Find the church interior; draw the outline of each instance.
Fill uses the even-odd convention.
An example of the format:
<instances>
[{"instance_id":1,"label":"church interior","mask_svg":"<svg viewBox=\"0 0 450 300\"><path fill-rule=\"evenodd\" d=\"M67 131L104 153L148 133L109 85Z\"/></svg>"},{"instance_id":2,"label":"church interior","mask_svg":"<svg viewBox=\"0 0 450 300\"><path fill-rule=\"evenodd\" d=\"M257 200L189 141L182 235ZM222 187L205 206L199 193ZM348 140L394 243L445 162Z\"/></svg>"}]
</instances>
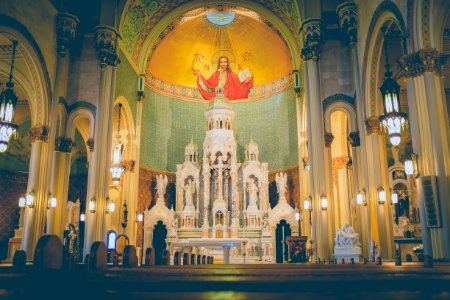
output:
<instances>
[{"instance_id":1,"label":"church interior","mask_svg":"<svg viewBox=\"0 0 450 300\"><path fill-rule=\"evenodd\" d=\"M327 290L339 287L354 291L340 296L397 299L446 299L450 294L450 96L450 2L445 0L248 0L244 1L166 0L17 0L0 2L0 279L0 297L18 297L31 295L45 281L30 270L45 270L55 280L80 280L79 273L98 270L80 281L102 295L113 289L116 296L165 298L264 299L296 296L296 287L311 297L340 298ZM398 272L405 286L393 286L391 272ZM17 282L34 282L23 291ZM353 287L361 273L365 274L358 288ZM177 282L178 289L169 293L172 283ZM124 287L125 282L134 282L133 287ZM376 279L378 290L371 286Z\"/></svg>"}]
</instances>

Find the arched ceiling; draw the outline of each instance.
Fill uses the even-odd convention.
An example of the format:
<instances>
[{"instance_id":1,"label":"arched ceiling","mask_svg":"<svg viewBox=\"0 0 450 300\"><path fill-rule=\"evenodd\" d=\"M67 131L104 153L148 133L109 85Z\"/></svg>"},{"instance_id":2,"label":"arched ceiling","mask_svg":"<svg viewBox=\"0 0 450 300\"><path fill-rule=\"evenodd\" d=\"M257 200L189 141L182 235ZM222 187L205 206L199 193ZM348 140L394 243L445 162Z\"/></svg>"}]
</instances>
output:
<instances>
[{"instance_id":1,"label":"arched ceiling","mask_svg":"<svg viewBox=\"0 0 450 300\"><path fill-rule=\"evenodd\" d=\"M254 12L241 8L234 8L232 13L225 14L205 9L197 9L186 14L180 19L180 23L165 36L156 46L147 64L146 72L161 81L184 87L196 88L196 78L192 72L192 68L199 69L207 79L217 68L217 60L223 49L228 50L224 53L230 58L232 70L236 72L248 68L253 75L255 86L272 83L292 73L293 65L291 54L287 45L279 34ZM229 18L229 24L223 25L213 24L212 15L222 19Z\"/></svg>"},{"instance_id":2,"label":"arched ceiling","mask_svg":"<svg viewBox=\"0 0 450 300\"><path fill-rule=\"evenodd\" d=\"M149 33L157 27L159 22L167 15L179 7L190 2L195 2L197 1L179 0L168 1L164 0L128 0L121 14L120 31L122 38L122 48L131 56L134 63L137 64L141 51L145 51L142 46L149 35ZM293 37L297 39L299 30L301 25L301 19L300 10L295 0L253 0L248 3L257 3L277 16L286 26ZM210 3L209 8L214 7L220 10L225 5L216 3L212 1L205 1L205 3Z\"/></svg>"}]
</instances>

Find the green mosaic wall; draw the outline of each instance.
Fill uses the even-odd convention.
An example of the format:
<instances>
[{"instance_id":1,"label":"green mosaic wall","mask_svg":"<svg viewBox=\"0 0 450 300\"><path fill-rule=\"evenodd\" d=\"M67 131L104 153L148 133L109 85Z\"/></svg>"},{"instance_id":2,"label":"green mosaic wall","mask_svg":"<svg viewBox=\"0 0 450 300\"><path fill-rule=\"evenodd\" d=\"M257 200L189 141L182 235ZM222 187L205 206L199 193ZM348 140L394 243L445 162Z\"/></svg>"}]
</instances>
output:
<instances>
[{"instance_id":1,"label":"green mosaic wall","mask_svg":"<svg viewBox=\"0 0 450 300\"><path fill-rule=\"evenodd\" d=\"M127 99L131 110L133 114L134 121L135 123L137 110L137 103L138 76L128 61L126 57L122 55L121 58L121 62L117 68L116 79L115 94L115 98L122 96Z\"/></svg>"},{"instance_id":2,"label":"green mosaic wall","mask_svg":"<svg viewBox=\"0 0 450 300\"><path fill-rule=\"evenodd\" d=\"M155 169L175 172L177 163L181 163L184 159L184 149L186 144L190 142L191 136L200 149L200 158L202 154L202 148L205 132L204 112L207 108L208 104L180 100L161 95L147 89L143 109L141 152L141 164ZM236 123L236 135L238 143L239 159L242 163L245 158L245 145L249 142L252 132L254 141L258 143L260 150L260 159L269 163L269 170L276 170L292 166L298 163L298 157L295 97L292 89L288 89L282 93L262 100L232 104L237 114Z\"/></svg>"}]
</instances>

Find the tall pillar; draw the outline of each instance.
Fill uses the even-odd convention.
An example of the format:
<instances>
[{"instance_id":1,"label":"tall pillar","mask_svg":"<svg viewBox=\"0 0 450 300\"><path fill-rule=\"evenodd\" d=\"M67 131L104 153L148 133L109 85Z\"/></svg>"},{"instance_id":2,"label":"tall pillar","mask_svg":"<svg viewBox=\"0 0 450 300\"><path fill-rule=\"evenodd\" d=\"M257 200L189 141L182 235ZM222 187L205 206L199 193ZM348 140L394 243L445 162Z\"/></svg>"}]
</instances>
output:
<instances>
[{"instance_id":1,"label":"tall pillar","mask_svg":"<svg viewBox=\"0 0 450 300\"><path fill-rule=\"evenodd\" d=\"M358 131L352 132L349 137L352 145L353 175L355 193L360 192L364 194L367 189L367 177L368 172L366 163L363 162L367 156L366 149L366 137L364 133L365 126L364 101L362 92L360 70L357 45L357 32L358 16L357 7L354 2L345 2L337 6L336 12L339 16L339 24L351 52L351 56L353 80L353 86L355 90L356 100L355 98L357 121L357 127ZM363 252L369 258L371 250L370 223L368 219L368 207L362 204L357 210L358 223L360 226L359 232L362 239Z\"/></svg>"},{"instance_id":2,"label":"tall pillar","mask_svg":"<svg viewBox=\"0 0 450 300\"><path fill-rule=\"evenodd\" d=\"M58 119L58 108L60 96L66 98L67 82L69 67L69 61L67 53L71 44L75 38L77 26L79 22L78 18L72 15L66 13L62 13L57 16L56 26L57 42L57 53L58 57L57 61L56 70L54 94L51 109L51 122L49 140L52 147L54 142L54 149L49 149L53 153L51 163L51 174L49 188L49 193L57 199L57 204L56 208L49 209L47 213L47 233L58 235L63 241L64 225L64 215L66 212L67 198L64 198L64 188L66 179L65 175L65 169L67 165L65 162L70 153L72 146L71 139L57 138L64 129L64 125L61 121L59 127L59 132L56 132Z\"/></svg>"},{"instance_id":3,"label":"tall pillar","mask_svg":"<svg viewBox=\"0 0 450 300\"><path fill-rule=\"evenodd\" d=\"M136 231L137 229L135 225L136 221L136 215L138 207L138 200L137 202L138 194L138 189L136 188L138 184L138 178L135 171L135 160L127 160L122 162L125 167L125 171L123 175L123 188L122 199L127 201L128 219L128 225L124 230L124 234L128 236L130 240L130 245L136 245ZM121 216L118 217L121 218Z\"/></svg>"},{"instance_id":4,"label":"tall pillar","mask_svg":"<svg viewBox=\"0 0 450 300\"><path fill-rule=\"evenodd\" d=\"M111 150L112 122L114 97L115 68L120 62L118 51L118 33L113 27L107 26L97 26L95 30L95 38L94 45L98 53L98 57L100 61L100 77L99 98L97 104L94 139L95 145L92 158L89 166L88 183L87 202L93 200L95 204L95 212L86 211L86 225L84 252L85 254L89 253L91 245L95 241L100 241L105 239L104 234L104 230L106 206L106 200L109 190L109 175Z\"/></svg>"},{"instance_id":5,"label":"tall pillar","mask_svg":"<svg viewBox=\"0 0 450 300\"><path fill-rule=\"evenodd\" d=\"M48 162L48 145L47 141L48 131L47 127L40 125L35 125L30 130L30 134L32 141L30 163L27 191L28 194L32 193L34 196L34 201L32 207L26 207L24 215L23 236L21 249L26 251L27 257L29 260L33 260L35 246L40 237L44 234L48 202L47 181L48 170L46 166Z\"/></svg>"},{"instance_id":6,"label":"tall pillar","mask_svg":"<svg viewBox=\"0 0 450 300\"><path fill-rule=\"evenodd\" d=\"M409 115L412 138L413 150L418 156L419 177L416 181L419 210L421 222L425 255L432 255L434 259L450 259L450 213L450 157L449 132L447 110L443 84L441 77L444 57L435 49L423 49L417 52L402 57L400 63L406 78ZM437 182L437 186L438 212L441 222L441 227L428 227L425 206L424 192L421 176L430 176Z\"/></svg>"},{"instance_id":7,"label":"tall pillar","mask_svg":"<svg viewBox=\"0 0 450 300\"><path fill-rule=\"evenodd\" d=\"M393 221L390 202L390 194L387 176L387 157L385 142L385 136L381 133L379 120L378 116L373 116L366 120L367 130L366 146L368 177L367 192L366 196L369 208L369 214L371 230L371 236L372 242L375 242L378 250L378 255L387 258L393 258ZM386 194L386 202L383 204L379 203L379 188L383 188Z\"/></svg>"},{"instance_id":8,"label":"tall pillar","mask_svg":"<svg viewBox=\"0 0 450 300\"><path fill-rule=\"evenodd\" d=\"M303 23L302 28L303 41L302 56L305 63L305 73L306 101L308 124L308 156L311 163L310 174L310 192L312 197L313 231L313 239L318 243L316 244L317 250L316 255L321 258L329 258L331 246L329 239L328 232L327 211L321 210L321 195L330 197L329 189L327 187L327 181L324 160L324 151L325 147L324 138L324 127L320 85L319 66L319 60L321 49L321 19L308 19Z\"/></svg>"}]
</instances>

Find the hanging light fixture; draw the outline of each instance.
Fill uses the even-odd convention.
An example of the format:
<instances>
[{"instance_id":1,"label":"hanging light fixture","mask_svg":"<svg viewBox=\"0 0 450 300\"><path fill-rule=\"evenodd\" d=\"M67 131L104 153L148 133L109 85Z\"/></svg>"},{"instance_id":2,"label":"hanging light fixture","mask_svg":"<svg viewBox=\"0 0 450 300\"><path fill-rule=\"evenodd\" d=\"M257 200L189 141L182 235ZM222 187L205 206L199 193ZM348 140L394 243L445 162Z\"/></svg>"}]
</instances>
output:
<instances>
[{"instance_id":1,"label":"hanging light fixture","mask_svg":"<svg viewBox=\"0 0 450 300\"><path fill-rule=\"evenodd\" d=\"M16 48L18 41L14 40L12 42L12 55L10 72L9 77L9 81L6 83L7 89L3 91L0 95L0 154L6 151L10 140L12 135L17 131L18 126L13 123L15 110L18 98L14 92L13 73L15 56Z\"/></svg>"},{"instance_id":2,"label":"hanging light fixture","mask_svg":"<svg viewBox=\"0 0 450 300\"><path fill-rule=\"evenodd\" d=\"M116 139L113 148L113 163L110 169L110 170L112 174L112 181L114 185L118 185L120 183L120 179L121 175L124 170L124 166L122 165L122 161L123 145L121 141L120 130L120 125L121 111L122 105L120 102L118 105L119 110L118 113L118 125Z\"/></svg>"},{"instance_id":3,"label":"hanging light fixture","mask_svg":"<svg viewBox=\"0 0 450 300\"><path fill-rule=\"evenodd\" d=\"M383 129L388 132L391 144L394 146L399 146L401 139L401 133L408 125L406 113L400 111L400 87L396 80L391 77L392 73L390 70L390 65L388 61L387 44L386 37L384 43L386 62L385 68L386 66L385 78L380 88L384 106L384 114L379 117L380 122Z\"/></svg>"}]
</instances>

